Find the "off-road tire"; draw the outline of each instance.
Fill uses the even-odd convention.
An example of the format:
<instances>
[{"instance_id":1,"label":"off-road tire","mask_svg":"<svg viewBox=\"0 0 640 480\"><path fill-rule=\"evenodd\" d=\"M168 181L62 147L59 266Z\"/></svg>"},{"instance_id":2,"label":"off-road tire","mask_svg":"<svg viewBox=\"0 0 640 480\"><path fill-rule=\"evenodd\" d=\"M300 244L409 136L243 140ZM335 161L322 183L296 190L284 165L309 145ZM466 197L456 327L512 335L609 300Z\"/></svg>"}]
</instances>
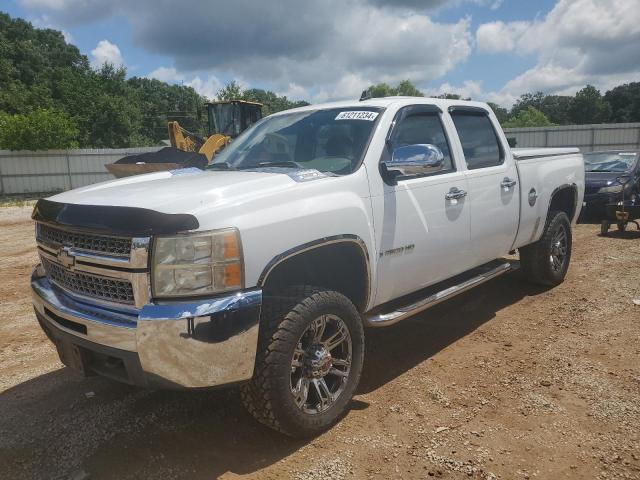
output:
<instances>
[{"instance_id":1,"label":"off-road tire","mask_svg":"<svg viewBox=\"0 0 640 480\"><path fill-rule=\"evenodd\" d=\"M526 280L536 284L548 286L555 286L561 284L564 280L570 263L572 246L572 233L570 220L565 212L557 211L551 211L548 216L543 234L539 241L535 243L519 249L521 269ZM559 270L554 270L551 259L554 237L560 228L564 229L566 236L566 254L562 266Z\"/></svg>"},{"instance_id":2,"label":"off-road tire","mask_svg":"<svg viewBox=\"0 0 640 480\"><path fill-rule=\"evenodd\" d=\"M601 236L607 236L609 231L610 226L610 222L606 220L602 220L601 223Z\"/></svg>"},{"instance_id":3,"label":"off-road tire","mask_svg":"<svg viewBox=\"0 0 640 480\"><path fill-rule=\"evenodd\" d=\"M241 387L241 398L246 408L258 421L271 428L287 435L300 438L317 435L330 427L340 419L352 397L360 379L364 356L364 331L360 315L352 302L346 297L338 292L307 286L295 286L266 294L263 303L260 330L254 375L251 381ZM338 315L344 322L350 333L352 344L352 360L350 373L343 392L326 411L314 414L305 413L295 404L291 391L290 377L292 356L300 337L313 320L324 314Z\"/></svg>"}]
</instances>

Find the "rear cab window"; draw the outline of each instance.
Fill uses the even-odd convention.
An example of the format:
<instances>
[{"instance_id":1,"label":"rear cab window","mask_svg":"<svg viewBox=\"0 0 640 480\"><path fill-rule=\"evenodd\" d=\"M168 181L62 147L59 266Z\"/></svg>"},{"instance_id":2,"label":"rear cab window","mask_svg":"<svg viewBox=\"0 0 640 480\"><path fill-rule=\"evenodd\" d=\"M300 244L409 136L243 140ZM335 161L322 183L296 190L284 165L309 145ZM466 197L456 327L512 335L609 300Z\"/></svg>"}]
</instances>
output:
<instances>
[{"instance_id":1,"label":"rear cab window","mask_svg":"<svg viewBox=\"0 0 640 480\"><path fill-rule=\"evenodd\" d=\"M487 111L479 108L451 107L450 113L461 143L468 170L481 169L500 165L504 163L505 154L497 133Z\"/></svg>"}]
</instances>

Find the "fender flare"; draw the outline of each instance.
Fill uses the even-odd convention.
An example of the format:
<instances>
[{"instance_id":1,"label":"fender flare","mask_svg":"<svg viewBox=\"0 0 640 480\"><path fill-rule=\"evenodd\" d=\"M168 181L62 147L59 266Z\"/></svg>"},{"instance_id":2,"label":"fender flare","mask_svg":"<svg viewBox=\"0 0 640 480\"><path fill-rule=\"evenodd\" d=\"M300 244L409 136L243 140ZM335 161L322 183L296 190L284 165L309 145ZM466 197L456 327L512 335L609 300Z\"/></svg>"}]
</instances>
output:
<instances>
[{"instance_id":1,"label":"fender flare","mask_svg":"<svg viewBox=\"0 0 640 480\"><path fill-rule=\"evenodd\" d=\"M573 193L573 198L574 202L572 216L569 222L573 222L575 216L578 209L578 189L577 184L573 183L566 183L560 185L554 189L549 198L549 203L548 203L546 212L548 217L550 211L551 205L556 194L563 190L567 189L571 189Z\"/></svg>"},{"instance_id":2,"label":"fender flare","mask_svg":"<svg viewBox=\"0 0 640 480\"><path fill-rule=\"evenodd\" d=\"M367 294L365 304L365 309L371 299L371 289L372 285L371 274L371 262L369 253L366 244L359 236L350 234L344 234L321 238L292 248L274 257L270 260L262 271L258 279L257 286L264 287L269 276L276 267L287 260L296 256L318 248L341 243L351 243L355 244L360 248L366 268L366 288Z\"/></svg>"}]
</instances>

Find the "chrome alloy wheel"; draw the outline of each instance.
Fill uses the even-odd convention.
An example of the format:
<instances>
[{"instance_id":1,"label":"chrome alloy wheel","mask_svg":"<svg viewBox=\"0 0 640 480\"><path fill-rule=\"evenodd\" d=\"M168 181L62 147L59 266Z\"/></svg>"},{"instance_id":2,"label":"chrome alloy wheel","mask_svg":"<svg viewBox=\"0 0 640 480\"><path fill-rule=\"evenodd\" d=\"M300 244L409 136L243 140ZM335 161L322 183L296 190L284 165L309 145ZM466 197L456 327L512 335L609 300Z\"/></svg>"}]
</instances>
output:
<instances>
[{"instance_id":1,"label":"chrome alloy wheel","mask_svg":"<svg viewBox=\"0 0 640 480\"><path fill-rule=\"evenodd\" d=\"M561 271L566 261L568 248L568 241L566 232L564 226L560 225L553 234L550 255L550 261L552 269L555 273Z\"/></svg>"},{"instance_id":2,"label":"chrome alloy wheel","mask_svg":"<svg viewBox=\"0 0 640 480\"><path fill-rule=\"evenodd\" d=\"M348 329L344 321L335 315L327 314L319 317L312 321L301 336L292 357L290 382L291 390L295 403L305 414L318 414L328 410L343 392L349 376L352 358L352 340Z\"/></svg>"}]
</instances>

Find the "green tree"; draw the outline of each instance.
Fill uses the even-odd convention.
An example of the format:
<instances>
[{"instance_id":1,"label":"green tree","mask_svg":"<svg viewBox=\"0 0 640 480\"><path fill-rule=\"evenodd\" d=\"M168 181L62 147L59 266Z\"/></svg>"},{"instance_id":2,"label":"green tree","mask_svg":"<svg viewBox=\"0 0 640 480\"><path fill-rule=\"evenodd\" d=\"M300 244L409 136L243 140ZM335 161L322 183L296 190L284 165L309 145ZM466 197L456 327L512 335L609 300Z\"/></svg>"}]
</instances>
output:
<instances>
[{"instance_id":1,"label":"green tree","mask_svg":"<svg viewBox=\"0 0 640 480\"><path fill-rule=\"evenodd\" d=\"M555 125L546 117L544 113L538 110L534 106L529 106L526 110L522 110L514 117L502 124L503 128L512 128L535 127L551 126Z\"/></svg>"},{"instance_id":2,"label":"green tree","mask_svg":"<svg viewBox=\"0 0 640 480\"><path fill-rule=\"evenodd\" d=\"M408 80L402 80L394 90L395 95L403 96L424 97L424 94L414 85Z\"/></svg>"},{"instance_id":3,"label":"green tree","mask_svg":"<svg viewBox=\"0 0 640 480\"><path fill-rule=\"evenodd\" d=\"M241 100L256 102L263 104L262 113L265 116L281 111L302 106L309 105L307 101L294 101L290 100L285 96L279 96L271 91L253 88L249 89L243 89L236 81L231 81L216 93L217 99L221 101Z\"/></svg>"},{"instance_id":4,"label":"green tree","mask_svg":"<svg viewBox=\"0 0 640 480\"><path fill-rule=\"evenodd\" d=\"M549 95L544 97L539 109L541 111L548 117L550 121L557 124L564 125L571 123L569 115L569 111L573 98L569 96Z\"/></svg>"},{"instance_id":5,"label":"green tree","mask_svg":"<svg viewBox=\"0 0 640 480\"><path fill-rule=\"evenodd\" d=\"M616 87L604 94L604 99L610 106L612 110L610 121L614 123L619 123L640 122L640 82L634 82Z\"/></svg>"},{"instance_id":6,"label":"green tree","mask_svg":"<svg viewBox=\"0 0 640 480\"><path fill-rule=\"evenodd\" d=\"M375 85L370 86L367 90L372 98L382 98L390 96L394 96L395 94L393 87L392 87L386 83L380 83Z\"/></svg>"},{"instance_id":7,"label":"green tree","mask_svg":"<svg viewBox=\"0 0 640 480\"><path fill-rule=\"evenodd\" d=\"M151 144L151 140L146 138L141 134L142 126L142 113L134 92L126 81L126 69L105 63L99 70L89 72L78 82L71 82L65 85L65 95L67 107L73 117L77 121L80 131L81 145L96 148L117 148L138 146Z\"/></svg>"},{"instance_id":8,"label":"green tree","mask_svg":"<svg viewBox=\"0 0 640 480\"><path fill-rule=\"evenodd\" d=\"M262 112L264 117L265 116L281 111L308 105L310 104L305 101L294 101L290 100L285 96L277 96L274 92L261 89L254 89L244 90L242 94L242 100L257 102L263 104Z\"/></svg>"},{"instance_id":9,"label":"green tree","mask_svg":"<svg viewBox=\"0 0 640 480\"><path fill-rule=\"evenodd\" d=\"M392 96L407 96L422 97L425 95L409 80L402 80L397 86L393 87L385 83L381 83L373 85L368 88L368 91L372 98L380 98Z\"/></svg>"},{"instance_id":10,"label":"green tree","mask_svg":"<svg viewBox=\"0 0 640 480\"><path fill-rule=\"evenodd\" d=\"M528 110L529 107L534 107L536 110L541 111L545 95L543 92L536 92L534 93L526 93L522 95L516 102L513 106L511 110L511 116L514 117L518 116L520 112Z\"/></svg>"},{"instance_id":11,"label":"green tree","mask_svg":"<svg viewBox=\"0 0 640 480\"><path fill-rule=\"evenodd\" d=\"M570 108L574 99L570 96L548 95L541 92L523 94L514 105L511 111L511 117L515 117L521 112L526 110L531 106L545 114L550 121L557 124L564 125L574 122L570 117Z\"/></svg>"},{"instance_id":12,"label":"green tree","mask_svg":"<svg viewBox=\"0 0 640 480\"><path fill-rule=\"evenodd\" d=\"M0 148L11 150L28 150L61 149L77 147L78 130L74 121L64 112L40 108L25 114L0 114Z\"/></svg>"},{"instance_id":13,"label":"green tree","mask_svg":"<svg viewBox=\"0 0 640 480\"><path fill-rule=\"evenodd\" d=\"M90 69L88 60L76 47L66 42L60 32L49 29L36 29L29 23L20 19L13 19L8 15L0 12L0 110L9 113L24 113L36 108L49 107L54 106L57 100L53 91L57 75L62 71L68 71L80 76L86 74Z\"/></svg>"},{"instance_id":14,"label":"green tree","mask_svg":"<svg viewBox=\"0 0 640 480\"><path fill-rule=\"evenodd\" d=\"M155 79L133 77L127 80L127 84L130 89L130 93L141 112L140 135L149 143L158 143L162 140L167 138L167 121L178 121L183 128L199 135L206 135L207 118L203 113L203 109L206 98L198 94L193 88L180 85L170 85Z\"/></svg>"},{"instance_id":15,"label":"green tree","mask_svg":"<svg viewBox=\"0 0 640 480\"><path fill-rule=\"evenodd\" d=\"M611 106L605 101L599 91L593 85L588 85L579 91L573 99L569 107L569 119L575 124L594 124L608 122L612 115Z\"/></svg>"},{"instance_id":16,"label":"green tree","mask_svg":"<svg viewBox=\"0 0 640 480\"><path fill-rule=\"evenodd\" d=\"M509 112L507 109L500 106L494 103L490 102L488 102L488 104L493 111L497 118L500 123L503 124L509 119Z\"/></svg>"},{"instance_id":17,"label":"green tree","mask_svg":"<svg viewBox=\"0 0 640 480\"><path fill-rule=\"evenodd\" d=\"M240 84L233 80L217 91L216 96L219 101L243 100L243 89Z\"/></svg>"}]
</instances>

